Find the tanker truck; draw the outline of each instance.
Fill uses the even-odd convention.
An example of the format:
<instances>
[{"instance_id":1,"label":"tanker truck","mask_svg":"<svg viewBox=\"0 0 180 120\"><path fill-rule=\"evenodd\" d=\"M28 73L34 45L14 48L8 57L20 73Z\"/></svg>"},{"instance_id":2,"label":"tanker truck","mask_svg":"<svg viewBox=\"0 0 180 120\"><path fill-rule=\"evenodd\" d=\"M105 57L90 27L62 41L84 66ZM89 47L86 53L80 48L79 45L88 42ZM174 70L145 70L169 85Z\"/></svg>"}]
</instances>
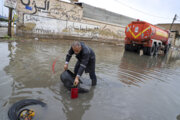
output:
<instances>
[{"instance_id":1,"label":"tanker truck","mask_svg":"<svg viewBox=\"0 0 180 120\"><path fill-rule=\"evenodd\" d=\"M143 54L152 56L153 55L157 55L159 50L163 50L165 54L167 53L170 47L170 45L169 32L151 24L146 22L137 20L138 21L133 21L129 24L126 26L125 31L125 36L126 34L125 41L125 50L128 51L134 51L138 52L142 49L143 50Z\"/></svg>"}]
</instances>

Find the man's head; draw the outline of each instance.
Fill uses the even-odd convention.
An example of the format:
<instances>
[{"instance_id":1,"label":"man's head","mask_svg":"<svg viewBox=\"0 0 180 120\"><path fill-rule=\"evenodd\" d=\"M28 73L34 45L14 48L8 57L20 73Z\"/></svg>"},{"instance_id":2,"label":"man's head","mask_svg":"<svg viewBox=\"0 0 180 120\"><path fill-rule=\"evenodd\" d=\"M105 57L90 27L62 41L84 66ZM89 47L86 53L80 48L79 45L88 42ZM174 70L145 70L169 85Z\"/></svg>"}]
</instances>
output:
<instances>
[{"instance_id":1,"label":"man's head","mask_svg":"<svg viewBox=\"0 0 180 120\"><path fill-rule=\"evenodd\" d=\"M80 42L76 41L74 43L73 41L72 48L75 54L79 54L82 48Z\"/></svg>"}]
</instances>

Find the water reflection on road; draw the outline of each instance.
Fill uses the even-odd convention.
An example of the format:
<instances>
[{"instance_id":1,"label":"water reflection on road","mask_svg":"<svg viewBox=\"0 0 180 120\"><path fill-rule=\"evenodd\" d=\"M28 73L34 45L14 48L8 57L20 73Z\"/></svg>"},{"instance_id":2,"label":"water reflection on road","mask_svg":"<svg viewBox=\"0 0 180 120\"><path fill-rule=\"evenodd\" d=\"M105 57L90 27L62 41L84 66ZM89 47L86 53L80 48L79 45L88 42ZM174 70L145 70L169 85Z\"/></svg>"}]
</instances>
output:
<instances>
[{"instance_id":1,"label":"water reflection on road","mask_svg":"<svg viewBox=\"0 0 180 120\"><path fill-rule=\"evenodd\" d=\"M60 120L58 119L67 120L90 120L94 119L99 120L165 120L175 120L180 113L180 91L178 90L180 86L180 55L178 50L171 50L167 56L161 55L154 57L144 56L140 56L137 54L129 52L125 52L123 47L99 43L85 42L92 48L93 48L96 54L96 71L98 82L96 87L90 87L91 82L87 73L82 76L84 84L90 89L90 92L86 94L80 94L78 99L71 100L69 91L64 88L59 78L60 73L63 72L64 59L72 41L25 41L13 42L8 43L6 42L0 42L0 115L3 120L7 120L7 111L12 104L19 100L29 98L38 99L48 104L48 108L42 108L38 106L30 106L37 112L35 119L42 120ZM76 60L74 56L70 63L70 69L73 70ZM57 59L54 70L55 74L52 69L53 62Z\"/></svg>"}]
</instances>

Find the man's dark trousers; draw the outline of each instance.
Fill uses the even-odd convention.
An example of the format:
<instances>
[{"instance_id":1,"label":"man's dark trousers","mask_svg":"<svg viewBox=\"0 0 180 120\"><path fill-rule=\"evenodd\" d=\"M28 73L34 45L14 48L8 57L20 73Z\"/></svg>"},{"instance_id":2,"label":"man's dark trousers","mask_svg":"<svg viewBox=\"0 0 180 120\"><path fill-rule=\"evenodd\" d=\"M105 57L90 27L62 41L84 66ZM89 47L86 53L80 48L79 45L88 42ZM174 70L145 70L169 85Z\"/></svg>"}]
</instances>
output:
<instances>
[{"instance_id":1,"label":"man's dark trousers","mask_svg":"<svg viewBox=\"0 0 180 120\"><path fill-rule=\"evenodd\" d=\"M85 70L86 73L89 73L90 78L92 81L92 86L96 85L97 81L97 80L95 72L95 59L91 59L87 66L87 68ZM79 67L80 67L80 63L78 60L75 66L74 71L75 75L77 75Z\"/></svg>"}]
</instances>

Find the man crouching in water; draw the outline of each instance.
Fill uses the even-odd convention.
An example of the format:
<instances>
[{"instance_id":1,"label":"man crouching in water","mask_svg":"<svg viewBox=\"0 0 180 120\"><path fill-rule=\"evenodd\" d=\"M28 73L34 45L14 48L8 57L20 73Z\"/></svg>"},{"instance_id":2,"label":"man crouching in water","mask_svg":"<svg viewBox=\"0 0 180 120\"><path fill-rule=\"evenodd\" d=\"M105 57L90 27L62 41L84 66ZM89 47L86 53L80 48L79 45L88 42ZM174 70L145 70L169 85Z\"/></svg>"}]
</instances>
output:
<instances>
[{"instance_id":1,"label":"man crouching in water","mask_svg":"<svg viewBox=\"0 0 180 120\"><path fill-rule=\"evenodd\" d=\"M80 76L81 76L85 69L86 74L87 73L89 73L90 78L92 81L92 86L95 86L97 82L97 80L95 72L95 54L91 48L90 48L82 42L75 41L71 46L71 47L66 57L66 61L64 67L65 70L69 69L68 68L68 64L73 54L75 54L78 61L77 62L74 69L74 74L76 75L74 83L74 85L78 85Z\"/></svg>"}]
</instances>

